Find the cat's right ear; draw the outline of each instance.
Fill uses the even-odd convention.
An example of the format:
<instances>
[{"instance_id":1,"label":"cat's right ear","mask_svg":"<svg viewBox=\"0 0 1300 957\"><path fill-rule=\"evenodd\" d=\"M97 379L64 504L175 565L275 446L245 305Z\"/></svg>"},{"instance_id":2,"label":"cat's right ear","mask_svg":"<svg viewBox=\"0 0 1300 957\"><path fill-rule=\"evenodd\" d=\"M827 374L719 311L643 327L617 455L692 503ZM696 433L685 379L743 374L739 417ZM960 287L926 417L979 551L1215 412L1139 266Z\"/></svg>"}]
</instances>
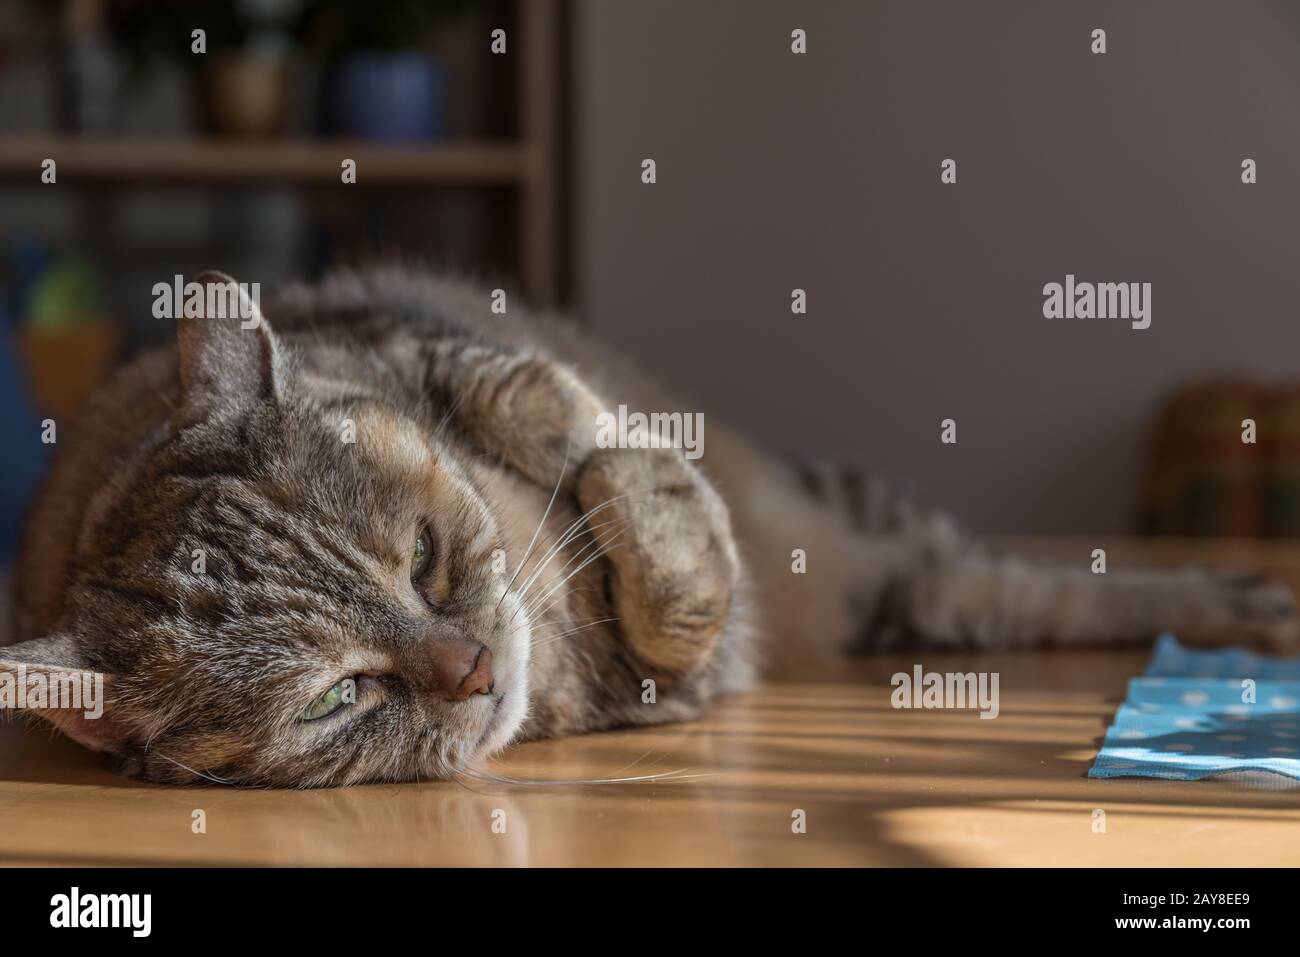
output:
<instances>
[{"instance_id":1,"label":"cat's right ear","mask_svg":"<svg viewBox=\"0 0 1300 957\"><path fill-rule=\"evenodd\" d=\"M180 425L204 420L215 413L273 399L277 392L277 346L270 328L262 314L255 295L224 273L210 271L197 274L192 281L203 293L177 320L181 405L176 414Z\"/></svg>"},{"instance_id":2,"label":"cat's right ear","mask_svg":"<svg viewBox=\"0 0 1300 957\"><path fill-rule=\"evenodd\" d=\"M91 670L74 639L69 635L58 634L0 648L0 707L13 713L24 714L47 722L82 745L97 751L119 754L127 742L121 725L116 721L107 697L111 692L111 677Z\"/></svg>"}]
</instances>

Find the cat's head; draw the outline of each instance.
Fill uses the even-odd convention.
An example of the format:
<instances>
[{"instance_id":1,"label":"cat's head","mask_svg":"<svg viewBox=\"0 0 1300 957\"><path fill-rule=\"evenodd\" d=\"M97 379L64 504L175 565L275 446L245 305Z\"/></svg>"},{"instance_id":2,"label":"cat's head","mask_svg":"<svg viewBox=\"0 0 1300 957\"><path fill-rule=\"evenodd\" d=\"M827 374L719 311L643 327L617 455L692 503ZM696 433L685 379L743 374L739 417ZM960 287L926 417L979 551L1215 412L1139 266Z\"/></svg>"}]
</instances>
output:
<instances>
[{"instance_id":1,"label":"cat's head","mask_svg":"<svg viewBox=\"0 0 1300 957\"><path fill-rule=\"evenodd\" d=\"M67 587L66 610L54 634L0 650L0 676L72 673L103 673L106 704L102 717L86 717L85 709L49 708L38 713L83 744L120 756L127 772L158 781L212 780L272 786L325 786L372 780L415 780L446 776L507 743L527 716L530 627L502 571L502 532L471 473L470 459L412 404L350 393L325 402L302 389L304 373L258 311L254 321L203 315L178 320L179 399L170 422L140 463L119 469L90 502ZM206 274L204 282L230 282L218 274Z\"/></svg>"}]
</instances>

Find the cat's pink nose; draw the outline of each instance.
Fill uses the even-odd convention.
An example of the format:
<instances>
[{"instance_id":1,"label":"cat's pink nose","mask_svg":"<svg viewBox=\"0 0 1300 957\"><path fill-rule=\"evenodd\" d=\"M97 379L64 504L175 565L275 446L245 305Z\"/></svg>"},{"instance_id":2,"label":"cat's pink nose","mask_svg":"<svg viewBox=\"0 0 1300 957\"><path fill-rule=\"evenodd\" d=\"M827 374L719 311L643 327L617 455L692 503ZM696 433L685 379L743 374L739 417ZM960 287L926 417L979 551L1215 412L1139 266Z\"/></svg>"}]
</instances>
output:
<instances>
[{"instance_id":1,"label":"cat's pink nose","mask_svg":"<svg viewBox=\"0 0 1300 957\"><path fill-rule=\"evenodd\" d=\"M427 650L427 666L431 675L436 693L451 700L462 701L475 694L489 694L493 689L493 678L491 669L492 653L486 646L476 641L456 640L438 640L430 643Z\"/></svg>"}]
</instances>

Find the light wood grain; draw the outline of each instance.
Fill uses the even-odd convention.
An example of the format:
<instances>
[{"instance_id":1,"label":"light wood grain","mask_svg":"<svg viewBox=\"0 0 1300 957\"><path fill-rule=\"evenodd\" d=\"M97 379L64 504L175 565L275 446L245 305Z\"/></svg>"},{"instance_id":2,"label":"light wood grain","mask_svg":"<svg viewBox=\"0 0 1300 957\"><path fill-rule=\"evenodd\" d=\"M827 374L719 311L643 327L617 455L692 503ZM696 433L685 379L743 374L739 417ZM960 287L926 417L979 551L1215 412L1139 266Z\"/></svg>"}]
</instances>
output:
<instances>
[{"instance_id":1,"label":"light wood grain","mask_svg":"<svg viewBox=\"0 0 1300 957\"><path fill-rule=\"evenodd\" d=\"M499 773L539 782L681 772L664 780L608 784L501 784L478 780L305 792L154 787L115 777L102 760L69 743L7 723L0 727L0 864L751 865L1300 865L1300 805L1294 791L1254 791L1223 783L1086 779L1085 774L1129 677L1141 671L1148 652L1134 651L902 656L857 660L815 680L769 684L753 694L728 700L702 721L658 728L518 746L493 765ZM1001 717L981 721L974 712L893 710L889 703L889 676L918 664L936 671L998 671L1001 676ZM1300 548L1238 544L1113 542L1112 558L1264 564L1290 581L1300 582ZM1088 541L1031 542L1038 551L1072 555ZM191 834L191 811L206 810L207 834ZM1092 811L1106 810L1107 833L1092 833ZM791 814L806 811L807 834L791 833ZM496 811L504 812L505 834L493 832Z\"/></svg>"}]
</instances>

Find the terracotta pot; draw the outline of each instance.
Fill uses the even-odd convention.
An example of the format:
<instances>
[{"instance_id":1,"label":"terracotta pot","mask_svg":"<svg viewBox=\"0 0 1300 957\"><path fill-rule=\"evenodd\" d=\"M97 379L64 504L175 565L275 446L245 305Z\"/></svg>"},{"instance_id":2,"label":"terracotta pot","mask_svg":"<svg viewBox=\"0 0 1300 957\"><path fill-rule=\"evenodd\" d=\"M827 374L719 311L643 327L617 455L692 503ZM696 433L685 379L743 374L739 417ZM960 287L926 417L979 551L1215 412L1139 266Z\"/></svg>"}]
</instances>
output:
<instances>
[{"instance_id":1,"label":"terracotta pot","mask_svg":"<svg viewBox=\"0 0 1300 957\"><path fill-rule=\"evenodd\" d=\"M287 65L281 60L241 53L225 53L217 56L203 75L204 104L209 128L216 134L236 136L263 137L278 134L283 128L287 107Z\"/></svg>"},{"instance_id":2,"label":"terracotta pot","mask_svg":"<svg viewBox=\"0 0 1300 957\"><path fill-rule=\"evenodd\" d=\"M32 400L38 411L58 419L74 412L81 402L109 371L117 351L119 336L117 328L106 320L97 320L62 330L48 330L27 326L18 331L19 348L32 394Z\"/></svg>"}]
</instances>

